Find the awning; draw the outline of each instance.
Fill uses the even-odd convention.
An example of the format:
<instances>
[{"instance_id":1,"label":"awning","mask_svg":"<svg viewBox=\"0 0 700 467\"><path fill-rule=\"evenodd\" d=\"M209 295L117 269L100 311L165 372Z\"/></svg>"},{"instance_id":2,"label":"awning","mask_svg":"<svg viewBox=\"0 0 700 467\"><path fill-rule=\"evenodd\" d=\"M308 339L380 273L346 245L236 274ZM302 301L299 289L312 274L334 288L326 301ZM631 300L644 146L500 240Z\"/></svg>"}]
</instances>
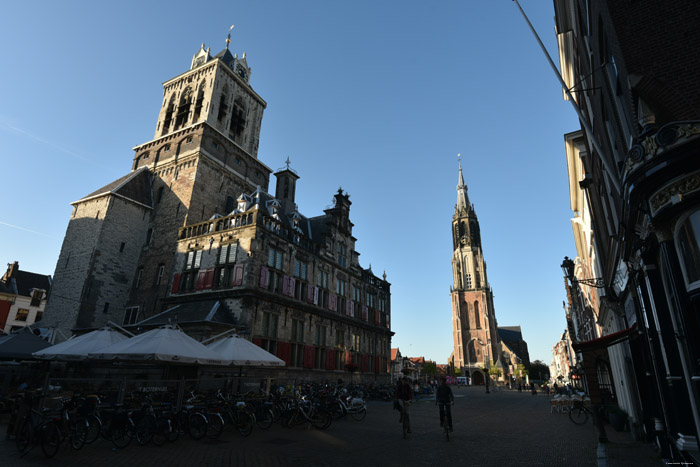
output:
<instances>
[{"instance_id":1,"label":"awning","mask_svg":"<svg viewBox=\"0 0 700 467\"><path fill-rule=\"evenodd\" d=\"M576 352L580 352L604 349L612 345L614 345L628 339L631 335L635 333L637 329L637 322L629 328L610 334L601 337L593 340L582 342L576 342L572 343L573 348Z\"/></svg>"}]
</instances>

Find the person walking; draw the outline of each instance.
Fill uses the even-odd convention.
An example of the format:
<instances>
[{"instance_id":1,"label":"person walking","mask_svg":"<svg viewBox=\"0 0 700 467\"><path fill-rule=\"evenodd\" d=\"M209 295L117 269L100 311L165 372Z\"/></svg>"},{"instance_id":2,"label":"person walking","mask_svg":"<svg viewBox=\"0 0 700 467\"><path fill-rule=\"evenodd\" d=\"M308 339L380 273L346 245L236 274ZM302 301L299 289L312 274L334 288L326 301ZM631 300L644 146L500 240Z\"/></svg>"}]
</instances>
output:
<instances>
[{"instance_id":1,"label":"person walking","mask_svg":"<svg viewBox=\"0 0 700 467\"><path fill-rule=\"evenodd\" d=\"M454 398L452 390L447 384L446 378L442 377L436 392L436 405L439 405L440 419L440 427L444 426L445 418L450 431L453 431L453 428L451 412L451 407L454 403Z\"/></svg>"},{"instance_id":2,"label":"person walking","mask_svg":"<svg viewBox=\"0 0 700 467\"><path fill-rule=\"evenodd\" d=\"M413 398L413 390L409 379L406 375L397 386L395 394L395 398L399 403L401 408L400 415L399 423L402 423L404 415L405 413L407 416L408 405ZM411 431L409 426L408 433L412 432Z\"/></svg>"}]
</instances>

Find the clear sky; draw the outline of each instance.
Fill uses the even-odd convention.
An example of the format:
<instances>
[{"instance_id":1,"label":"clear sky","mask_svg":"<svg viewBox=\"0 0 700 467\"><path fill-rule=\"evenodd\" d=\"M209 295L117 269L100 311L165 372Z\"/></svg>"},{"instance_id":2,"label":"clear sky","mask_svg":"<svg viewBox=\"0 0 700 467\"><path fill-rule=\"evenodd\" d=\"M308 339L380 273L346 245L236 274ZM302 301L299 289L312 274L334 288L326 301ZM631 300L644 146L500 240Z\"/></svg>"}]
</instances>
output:
<instances>
[{"instance_id":1,"label":"clear sky","mask_svg":"<svg viewBox=\"0 0 700 467\"><path fill-rule=\"evenodd\" d=\"M22 270L53 275L71 209L69 204L130 171L134 147L153 138L162 96L161 83L187 70L202 41L215 53L224 48L229 25L235 24L230 48L233 53L247 53L252 86L267 102L258 157L272 169L282 168L287 157L298 174L297 204L307 217L320 215L340 186L352 196L351 218L362 265L381 275L385 269L392 286L392 346L411 356L423 356L444 364L452 351L450 290L451 281L451 221L457 197L457 154L462 153L465 181L480 221L488 278L494 292L497 319L500 326L521 325L532 358L551 362L551 349L565 329L563 275L559 266L564 256L574 256L563 134L580 128L572 107L563 100L559 84L512 0L418 1L168 1L69 1L7 2L0 17L0 38L4 60L0 68L0 159L3 177L0 186L0 262L19 261ZM520 1L553 56L557 57L552 1L526 0Z\"/></svg>"}]
</instances>

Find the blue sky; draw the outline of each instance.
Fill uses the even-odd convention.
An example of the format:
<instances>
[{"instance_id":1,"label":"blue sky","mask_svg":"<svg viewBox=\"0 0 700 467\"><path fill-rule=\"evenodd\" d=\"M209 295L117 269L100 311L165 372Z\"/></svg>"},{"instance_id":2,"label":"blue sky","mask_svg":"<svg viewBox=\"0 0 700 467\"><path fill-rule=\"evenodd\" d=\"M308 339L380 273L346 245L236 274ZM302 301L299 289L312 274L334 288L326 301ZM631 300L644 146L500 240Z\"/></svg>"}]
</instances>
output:
<instances>
[{"instance_id":1,"label":"blue sky","mask_svg":"<svg viewBox=\"0 0 700 467\"><path fill-rule=\"evenodd\" d=\"M71 212L70 203L130 171L134 146L152 139L162 96L161 83L187 70L202 41L215 53L224 48L228 26L235 24L230 49L235 53L247 52L252 87L267 101L258 157L273 169L282 168L287 156L300 176L296 201L305 216L320 215L340 186L352 196L351 218L362 265L380 275L385 269L392 288L393 345L409 356L424 356L444 364L452 350L451 309L451 221L457 194L457 153L462 154L465 179L481 225L483 246L499 325L521 325L532 358L551 362L551 348L564 330L562 258L576 255L572 238L563 134L580 128L573 109L563 100L560 86L512 0L468 1L318 1L128 2L8 2L0 19L0 41L4 54L0 86L4 91L0 114L0 159L4 175L0 184L0 262L19 261L21 269L52 275ZM557 57L552 1L525 0L521 3L553 56Z\"/></svg>"}]
</instances>

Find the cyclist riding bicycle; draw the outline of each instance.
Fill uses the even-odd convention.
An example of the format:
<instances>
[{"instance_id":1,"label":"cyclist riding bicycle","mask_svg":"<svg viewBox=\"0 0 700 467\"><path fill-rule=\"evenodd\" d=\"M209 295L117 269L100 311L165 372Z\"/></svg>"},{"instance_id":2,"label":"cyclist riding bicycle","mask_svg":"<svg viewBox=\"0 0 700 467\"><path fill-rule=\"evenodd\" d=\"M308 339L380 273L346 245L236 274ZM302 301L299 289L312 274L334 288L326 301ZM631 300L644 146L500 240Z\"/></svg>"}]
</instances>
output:
<instances>
[{"instance_id":1,"label":"cyclist riding bicycle","mask_svg":"<svg viewBox=\"0 0 700 467\"><path fill-rule=\"evenodd\" d=\"M404 376L397 386L395 397L399 402L401 406L401 412L399 423L403 423L403 416L407 411L408 404L412 400L413 396L413 391L411 387L410 381L408 377ZM410 434L410 427L408 431Z\"/></svg>"},{"instance_id":2,"label":"cyclist riding bicycle","mask_svg":"<svg viewBox=\"0 0 700 467\"><path fill-rule=\"evenodd\" d=\"M448 426L450 431L453 431L451 409L451 407L454 403L454 397L451 388L447 385L446 378L442 376L441 382L436 392L436 405L439 404L440 416L440 427L444 426L444 417L446 416Z\"/></svg>"}]
</instances>

